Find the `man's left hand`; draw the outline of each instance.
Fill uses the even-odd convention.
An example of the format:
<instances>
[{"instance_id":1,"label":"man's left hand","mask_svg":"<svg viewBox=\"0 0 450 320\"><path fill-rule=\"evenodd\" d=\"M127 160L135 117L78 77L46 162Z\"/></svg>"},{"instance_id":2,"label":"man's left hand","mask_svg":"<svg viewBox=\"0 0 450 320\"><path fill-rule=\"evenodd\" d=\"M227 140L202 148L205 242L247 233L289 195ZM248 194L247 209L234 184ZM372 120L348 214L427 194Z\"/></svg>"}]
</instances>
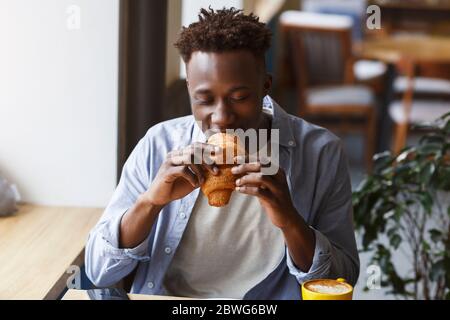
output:
<instances>
[{"instance_id":1,"label":"man's left hand","mask_svg":"<svg viewBox=\"0 0 450 320\"><path fill-rule=\"evenodd\" d=\"M297 213L292 202L285 172L282 168L278 168L277 174L269 175L261 173L262 164L258 161L257 161L237 165L231 170L234 175L244 175L236 180L236 191L246 194L257 196L261 204L274 225L282 229L292 224L298 214Z\"/></svg>"}]
</instances>

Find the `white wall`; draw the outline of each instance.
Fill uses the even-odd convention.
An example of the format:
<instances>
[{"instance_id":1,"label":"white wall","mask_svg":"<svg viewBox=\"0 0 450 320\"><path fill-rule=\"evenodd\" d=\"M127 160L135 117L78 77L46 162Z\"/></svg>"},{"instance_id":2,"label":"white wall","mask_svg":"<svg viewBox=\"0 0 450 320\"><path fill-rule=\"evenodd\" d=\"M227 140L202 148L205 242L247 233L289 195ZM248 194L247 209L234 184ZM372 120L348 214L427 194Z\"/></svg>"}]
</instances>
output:
<instances>
[{"instance_id":1,"label":"white wall","mask_svg":"<svg viewBox=\"0 0 450 320\"><path fill-rule=\"evenodd\" d=\"M118 45L118 0L38 0L0 0L0 174L12 182L16 183L24 201L40 204L78 206L105 206L115 186L116 172ZM76 29L77 16L66 12L70 5L76 5L80 8L80 29Z\"/></svg>"},{"instance_id":2,"label":"white wall","mask_svg":"<svg viewBox=\"0 0 450 320\"><path fill-rule=\"evenodd\" d=\"M198 15L201 8L207 8L210 6L214 9L221 9L224 7L228 8L233 7L240 9L244 8L243 7L243 0L182 0L182 26L187 26L192 23L198 21ZM186 78L185 65L181 60L180 69L180 78Z\"/></svg>"}]
</instances>

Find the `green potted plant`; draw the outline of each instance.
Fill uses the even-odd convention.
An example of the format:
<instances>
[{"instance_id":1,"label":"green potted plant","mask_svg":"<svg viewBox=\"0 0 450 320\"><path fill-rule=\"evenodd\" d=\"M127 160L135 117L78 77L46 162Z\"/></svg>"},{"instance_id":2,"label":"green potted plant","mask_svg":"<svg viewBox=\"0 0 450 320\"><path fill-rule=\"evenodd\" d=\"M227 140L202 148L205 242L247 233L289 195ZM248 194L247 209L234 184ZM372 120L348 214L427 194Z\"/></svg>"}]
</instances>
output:
<instances>
[{"instance_id":1,"label":"green potted plant","mask_svg":"<svg viewBox=\"0 0 450 320\"><path fill-rule=\"evenodd\" d=\"M371 263L376 264L381 268L380 285L398 298L415 299L450 299L450 111L433 123L419 126L427 131L416 146L404 148L398 155L393 155L389 152L384 152L375 156L373 172L365 178L353 193L355 227L362 235L362 251L369 252ZM392 256L402 254L410 269L406 272L400 272Z\"/></svg>"}]
</instances>

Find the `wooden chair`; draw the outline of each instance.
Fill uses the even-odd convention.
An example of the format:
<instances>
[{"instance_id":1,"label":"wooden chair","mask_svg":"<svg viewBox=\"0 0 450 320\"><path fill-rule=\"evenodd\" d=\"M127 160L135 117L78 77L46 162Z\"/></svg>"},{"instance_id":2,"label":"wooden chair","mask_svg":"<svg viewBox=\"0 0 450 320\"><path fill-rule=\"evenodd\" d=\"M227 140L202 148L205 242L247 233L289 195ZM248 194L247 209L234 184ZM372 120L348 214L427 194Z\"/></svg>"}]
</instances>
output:
<instances>
[{"instance_id":1,"label":"wooden chair","mask_svg":"<svg viewBox=\"0 0 450 320\"><path fill-rule=\"evenodd\" d=\"M280 17L280 25L281 35L285 44L284 55L284 73L293 75L298 101L298 112L300 116L310 121L327 127L336 133L354 131L363 133L365 137L365 158L367 169L370 170L372 165L372 158L375 150L376 120L375 98L371 89L367 86L355 84L353 69L355 60L352 55L352 41L351 37L352 19L346 16L295 11L286 11ZM337 126L333 125L333 120L340 120ZM331 124L323 121L332 119Z\"/></svg>"},{"instance_id":2,"label":"wooden chair","mask_svg":"<svg viewBox=\"0 0 450 320\"><path fill-rule=\"evenodd\" d=\"M408 72L413 78L412 85L412 89L414 93L414 98L423 99L450 100L450 63L409 62L401 61L397 67L399 73L394 82L394 90L397 97L403 97L406 92L409 88L409 83ZM413 66L409 65L413 63Z\"/></svg>"},{"instance_id":3,"label":"wooden chair","mask_svg":"<svg viewBox=\"0 0 450 320\"><path fill-rule=\"evenodd\" d=\"M428 122L432 122L444 114L450 111L450 94L448 82L444 79L431 79L429 85L426 78L418 78L418 84L415 78L417 66L414 62L407 59L404 59L399 62L398 68L404 72L403 94L401 99L393 101L389 107L389 114L394 124L393 133L392 150L397 155L406 144L408 133L412 126ZM416 93L418 93L418 97L414 98Z\"/></svg>"}]
</instances>

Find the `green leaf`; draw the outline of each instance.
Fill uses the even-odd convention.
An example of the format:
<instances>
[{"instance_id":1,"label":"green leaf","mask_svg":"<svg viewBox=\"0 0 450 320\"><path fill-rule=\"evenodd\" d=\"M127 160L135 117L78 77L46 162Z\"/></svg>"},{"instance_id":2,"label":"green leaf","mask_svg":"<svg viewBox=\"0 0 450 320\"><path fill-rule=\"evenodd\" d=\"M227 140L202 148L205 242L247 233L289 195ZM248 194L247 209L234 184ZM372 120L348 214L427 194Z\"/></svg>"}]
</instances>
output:
<instances>
[{"instance_id":1,"label":"green leaf","mask_svg":"<svg viewBox=\"0 0 450 320\"><path fill-rule=\"evenodd\" d=\"M435 184L436 188L447 191L450 191L450 168L440 168L440 169L437 174L438 178L438 179Z\"/></svg>"},{"instance_id":2,"label":"green leaf","mask_svg":"<svg viewBox=\"0 0 450 320\"><path fill-rule=\"evenodd\" d=\"M421 144L419 145L434 144L438 146L439 146L439 150L441 148L445 141L444 137L442 135L431 133L433 134L426 135L422 137L421 138L419 142Z\"/></svg>"},{"instance_id":3,"label":"green leaf","mask_svg":"<svg viewBox=\"0 0 450 320\"><path fill-rule=\"evenodd\" d=\"M371 229L366 229L366 231L363 236L362 243L364 248L365 248L369 247L372 242L377 239L378 233L376 229L374 228L369 228Z\"/></svg>"},{"instance_id":4,"label":"green leaf","mask_svg":"<svg viewBox=\"0 0 450 320\"><path fill-rule=\"evenodd\" d=\"M423 242L422 240L422 246L424 251L430 251L431 248L428 242L424 240Z\"/></svg>"},{"instance_id":5,"label":"green leaf","mask_svg":"<svg viewBox=\"0 0 450 320\"><path fill-rule=\"evenodd\" d=\"M402 150L396 158L396 162L398 163L403 162L408 159L413 159L415 156L416 149L415 147L411 148L408 148L410 147L402 149Z\"/></svg>"},{"instance_id":6,"label":"green leaf","mask_svg":"<svg viewBox=\"0 0 450 320\"><path fill-rule=\"evenodd\" d=\"M440 119L444 120L449 117L450 118L450 112L448 112L446 113L439 118ZM448 120L450 121L450 119Z\"/></svg>"},{"instance_id":7,"label":"green leaf","mask_svg":"<svg viewBox=\"0 0 450 320\"><path fill-rule=\"evenodd\" d=\"M390 242L391 246L395 248L396 249L398 249L399 246L402 241L402 238L397 234L393 234L390 238Z\"/></svg>"},{"instance_id":8,"label":"green leaf","mask_svg":"<svg viewBox=\"0 0 450 320\"><path fill-rule=\"evenodd\" d=\"M389 238L393 236L393 235L399 230L395 227L388 229L386 233Z\"/></svg>"},{"instance_id":9,"label":"green leaf","mask_svg":"<svg viewBox=\"0 0 450 320\"><path fill-rule=\"evenodd\" d=\"M436 168L435 164L432 162L430 162L426 164L421 171L420 176L420 182L425 185L428 185L430 181L431 178L435 172Z\"/></svg>"},{"instance_id":10,"label":"green leaf","mask_svg":"<svg viewBox=\"0 0 450 320\"><path fill-rule=\"evenodd\" d=\"M432 208L433 204L433 199L429 192L424 192L419 195L420 201L423 207L428 214L431 213Z\"/></svg>"},{"instance_id":11,"label":"green leaf","mask_svg":"<svg viewBox=\"0 0 450 320\"><path fill-rule=\"evenodd\" d=\"M446 271L445 268L444 261L443 259L434 263L431 267L430 274L430 278L434 281L436 281L440 276L444 275Z\"/></svg>"},{"instance_id":12,"label":"green leaf","mask_svg":"<svg viewBox=\"0 0 450 320\"><path fill-rule=\"evenodd\" d=\"M397 206L394 212L395 212L394 215L394 219L398 222L399 222L405 210L404 209L402 206Z\"/></svg>"},{"instance_id":13,"label":"green leaf","mask_svg":"<svg viewBox=\"0 0 450 320\"><path fill-rule=\"evenodd\" d=\"M430 231L429 229L429 233L432 241L436 243L437 242L439 242L442 238L442 232L440 230L436 229L431 229Z\"/></svg>"},{"instance_id":14,"label":"green leaf","mask_svg":"<svg viewBox=\"0 0 450 320\"><path fill-rule=\"evenodd\" d=\"M429 154L433 154L437 152L442 149L443 146L441 144L433 142L434 143L427 143L420 147L420 152L422 153Z\"/></svg>"},{"instance_id":15,"label":"green leaf","mask_svg":"<svg viewBox=\"0 0 450 320\"><path fill-rule=\"evenodd\" d=\"M374 163L374 172L379 172L383 169L391 165L394 159L390 151L384 151L386 152L379 153L373 156Z\"/></svg>"},{"instance_id":16,"label":"green leaf","mask_svg":"<svg viewBox=\"0 0 450 320\"><path fill-rule=\"evenodd\" d=\"M450 133L450 121L448 121L445 125L443 129L444 131L448 133L449 131Z\"/></svg>"}]
</instances>

